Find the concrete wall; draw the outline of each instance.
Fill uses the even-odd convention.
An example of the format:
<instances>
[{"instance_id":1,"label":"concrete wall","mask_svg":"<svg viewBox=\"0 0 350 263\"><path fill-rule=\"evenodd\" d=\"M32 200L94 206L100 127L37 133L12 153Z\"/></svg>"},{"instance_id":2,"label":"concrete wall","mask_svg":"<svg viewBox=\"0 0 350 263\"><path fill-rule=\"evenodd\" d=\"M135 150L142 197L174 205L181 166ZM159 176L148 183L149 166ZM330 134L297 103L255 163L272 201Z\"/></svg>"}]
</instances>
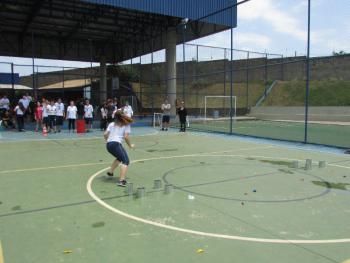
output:
<instances>
[{"instance_id":1,"label":"concrete wall","mask_svg":"<svg viewBox=\"0 0 350 263\"><path fill-rule=\"evenodd\" d=\"M260 119L283 120L287 120L304 121L305 117L305 107L290 107L268 106L261 106L259 107L253 107L249 115ZM342 122L350 122L350 107L309 107L309 120L312 121Z\"/></svg>"}]
</instances>

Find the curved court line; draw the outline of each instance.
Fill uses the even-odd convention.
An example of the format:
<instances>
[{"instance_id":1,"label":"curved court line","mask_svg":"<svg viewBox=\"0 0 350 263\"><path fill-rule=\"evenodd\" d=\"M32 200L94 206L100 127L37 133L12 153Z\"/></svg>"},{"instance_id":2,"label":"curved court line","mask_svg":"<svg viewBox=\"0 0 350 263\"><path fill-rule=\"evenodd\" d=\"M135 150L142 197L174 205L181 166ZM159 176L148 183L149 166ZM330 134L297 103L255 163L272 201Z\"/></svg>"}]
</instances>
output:
<instances>
[{"instance_id":1,"label":"curved court line","mask_svg":"<svg viewBox=\"0 0 350 263\"><path fill-rule=\"evenodd\" d=\"M2 250L1 240L0 242L0 263L4 263L3 248Z\"/></svg>"},{"instance_id":2,"label":"curved court line","mask_svg":"<svg viewBox=\"0 0 350 263\"><path fill-rule=\"evenodd\" d=\"M156 222L135 216L122 211L108 204L102 200L93 192L92 187L92 183L95 178L101 173L108 170L110 168L108 167L97 172L90 177L87 183L86 187L87 191L92 198L98 203L107 209L126 218L139 222L150 225L174 231L190 234L208 237L218 238L223 239L244 241L264 243L289 244L320 244L343 243L350 243L350 238L338 239L311 240L299 240L277 239L260 238L230 235L198 231L164 224ZM182 158L192 156L207 156L209 155L195 154L187 155L167 157L157 157L145 159L136 160L131 163L141 162L146 161L166 159L177 158ZM238 157L253 157L255 156L232 155L211 155L214 156L223 156L227 157L231 156ZM278 158L272 157L273 159L290 159L288 158ZM263 157L271 159L271 157ZM345 168L350 169L350 166Z\"/></svg>"},{"instance_id":3,"label":"curved court line","mask_svg":"<svg viewBox=\"0 0 350 263\"><path fill-rule=\"evenodd\" d=\"M60 141L82 140L99 140L99 139L103 140L103 136L92 136L90 137L84 137L64 138L51 138L31 139L18 139L18 137L16 138L6 138L2 137L0 141L0 143L12 143L31 142L39 142ZM149 133L137 135L133 135L133 137L141 137L157 135L160 132L156 130L156 131Z\"/></svg>"},{"instance_id":4,"label":"curved court line","mask_svg":"<svg viewBox=\"0 0 350 263\"><path fill-rule=\"evenodd\" d=\"M32 171L37 171L49 169L70 168L76 167L93 166L100 164L108 164L111 162L97 162L95 163L86 163L67 165L56 166L42 167L29 168L10 170L4 170L0 171L0 174L11 173L21 172ZM232 150L226 150L213 152L201 153L202 155L207 154L228 153L228 152L239 151L251 150L264 149L271 148L274 146L267 146L263 147L259 147L243 148ZM193 154L188 154L190 155L181 155L185 157L188 156L193 156ZM143 149L139 148L136 147L135 150L140 150L144 151ZM166 158L168 159L173 157L163 157L162 158ZM142 136L148 136L146 135L139 135ZM154 157L156 158L160 158L161 157ZM149 160L153 160L151 159L146 159ZM150 154L149 151L148 154Z\"/></svg>"}]
</instances>

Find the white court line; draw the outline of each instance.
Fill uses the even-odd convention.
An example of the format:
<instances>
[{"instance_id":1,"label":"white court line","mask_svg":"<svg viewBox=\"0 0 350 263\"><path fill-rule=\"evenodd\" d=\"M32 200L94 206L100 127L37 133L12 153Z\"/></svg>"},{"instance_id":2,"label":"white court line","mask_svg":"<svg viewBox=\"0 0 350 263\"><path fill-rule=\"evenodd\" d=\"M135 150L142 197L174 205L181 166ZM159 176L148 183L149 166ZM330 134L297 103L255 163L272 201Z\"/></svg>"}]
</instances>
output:
<instances>
[{"instance_id":1,"label":"white court line","mask_svg":"<svg viewBox=\"0 0 350 263\"><path fill-rule=\"evenodd\" d=\"M109 164L109 162L97 162L95 163L87 163L77 164L67 165L57 166L41 167L31 168L12 170L8 170L0 171L0 174L13 173L20 172L33 171L37 171L49 169L69 168L77 167L92 166L93 166L101 164Z\"/></svg>"},{"instance_id":2,"label":"white court line","mask_svg":"<svg viewBox=\"0 0 350 263\"><path fill-rule=\"evenodd\" d=\"M13 173L20 172L33 171L37 171L49 169L69 168L77 167L92 166L93 166L101 164L108 164L111 162L96 162L94 163L84 163L80 164L64 165L58 166L40 167L30 168L11 170L6 170L0 171L0 174ZM229 152L238 151L253 150L271 148L275 146L265 146L265 147L245 148L238 149L213 152L201 153L201 155L210 154L222 153ZM183 156L191 156L194 154L190 154L188 155L180 155ZM137 149L138 148L134 149L137 150ZM145 136L147 135L142 135ZM154 157L157 158L159 157Z\"/></svg>"},{"instance_id":3,"label":"white court line","mask_svg":"<svg viewBox=\"0 0 350 263\"><path fill-rule=\"evenodd\" d=\"M5 261L4 260L3 251L1 243L1 240L0 242L0 263L4 263Z\"/></svg>"},{"instance_id":4,"label":"white court line","mask_svg":"<svg viewBox=\"0 0 350 263\"><path fill-rule=\"evenodd\" d=\"M231 235L220 234L216 233L204 232L168 225L138 217L119 210L103 201L93 192L92 187L92 183L95 178L101 173L109 169L110 168L105 168L92 175L89 179L87 183L86 188L90 196L98 203L107 209L126 218L146 224L170 230L190 234L202 236L209 237L224 239L245 241L254 242L266 243L289 244L319 244L342 243L350 243L350 238L338 239L311 240L298 240L276 239L272 239L251 237ZM174 156L172 157L162 157L136 160L132 163L134 163L152 160L157 160L173 158L182 158L188 156ZM256 156L230 155L213 155L211 156L232 157L258 157ZM193 156L199 157L204 155L194 154ZM290 159L288 158L274 158L275 159ZM263 157L268 159L271 157ZM345 168L350 169L350 166Z\"/></svg>"},{"instance_id":5,"label":"white court line","mask_svg":"<svg viewBox=\"0 0 350 263\"><path fill-rule=\"evenodd\" d=\"M85 137L78 138L80 137L69 138L65 138L59 139L61 138L55 138L51 139L46 137L47 138L37 139L22 139L8 138L8 140L5 140L5 138L1 138L4 140L0 140L0 143L12 143L31 142L36 142L40 141L41 142L60 141L82 140L96 140L100 139L102 140L104 139L102 135L100 136L95 136L89 137L83 138ZM152 132L152 133L137 135L132 135L132 137L138 137L153 136L158 134L160 132L156 130L157 131Z\"/></svg>"}]
</instances>

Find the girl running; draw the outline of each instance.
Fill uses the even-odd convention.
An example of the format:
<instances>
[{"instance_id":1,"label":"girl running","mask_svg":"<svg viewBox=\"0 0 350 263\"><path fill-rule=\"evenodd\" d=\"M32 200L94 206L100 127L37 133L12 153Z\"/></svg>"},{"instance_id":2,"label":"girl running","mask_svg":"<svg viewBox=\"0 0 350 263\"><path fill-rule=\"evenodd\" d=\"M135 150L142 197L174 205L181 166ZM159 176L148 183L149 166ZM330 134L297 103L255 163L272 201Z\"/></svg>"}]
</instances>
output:
<instances>
[{"instance_id":1,"label":"girl running","mask_svg":"<svg viewBox=\"0 0 350 263\"><path fill-rule=\"evenodd\" d=\"M126 185L126 180L125 178L129 163L129 159L127 154L125 150L122 145L124 138L128 146L132 149L134 148L134 144L132 144L129 138L129 134L127 130L127 126L131 124L133 121L132 119L124 115L118 110L114 115L114 122L110 123L105 133L104 132L104 137L107 142L106 148L108 152L116 158L113 162L107 174L108 176L112 177L116 168L117 168L121 162L120 176L119 181L117 184L118 186L125 187Z\"/></svg>"}]
</instances>

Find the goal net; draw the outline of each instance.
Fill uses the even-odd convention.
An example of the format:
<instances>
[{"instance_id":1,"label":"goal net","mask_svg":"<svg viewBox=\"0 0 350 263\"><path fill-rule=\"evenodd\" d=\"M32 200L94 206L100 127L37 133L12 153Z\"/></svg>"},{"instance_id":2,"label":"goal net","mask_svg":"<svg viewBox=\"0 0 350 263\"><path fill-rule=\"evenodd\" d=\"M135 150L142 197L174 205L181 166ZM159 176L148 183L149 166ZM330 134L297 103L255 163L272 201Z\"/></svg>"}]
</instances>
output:
<instances>
[{"instance_id":1,"label":"goal net","mask_svg":"<svg viewBox=\"0 0 350 263\"><path fill-rule=\"evenodd\" d=\"M153 127L155 128L157 127L162 128L162 120L163 114L161 113L154 113L153 116Z\"/></svg>"}]
</instances>

